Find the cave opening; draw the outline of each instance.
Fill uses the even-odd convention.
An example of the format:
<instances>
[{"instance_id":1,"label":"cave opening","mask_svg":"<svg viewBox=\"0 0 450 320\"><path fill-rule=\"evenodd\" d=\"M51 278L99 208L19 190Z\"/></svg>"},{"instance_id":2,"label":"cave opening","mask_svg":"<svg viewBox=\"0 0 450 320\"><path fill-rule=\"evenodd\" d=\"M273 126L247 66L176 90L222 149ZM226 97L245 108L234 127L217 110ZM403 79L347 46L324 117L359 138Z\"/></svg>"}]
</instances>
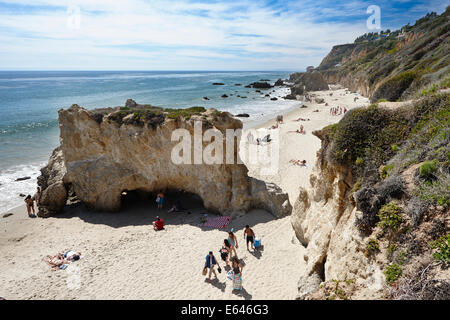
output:
<instances>
[{"instance_id":1,"label":"cave opening","mask_svg":"<svg viewBox=\"0 0 450 320\"><path fill-rule=\"evenodd\" d=\"M175 207L174 212L187 213L201 210L205 210L202 198L197 194L181 190L176 190L168 189L162 191L164 195L164 203L162 212L166 213L170 210ZM156 200L159 190L150 192L149 191L137 189L138 190L123 190L121 194L121 211L127 211L136 207L140 207L144 206L151 210L157 210L157 205Z\"/></svg>"}]
</instances>

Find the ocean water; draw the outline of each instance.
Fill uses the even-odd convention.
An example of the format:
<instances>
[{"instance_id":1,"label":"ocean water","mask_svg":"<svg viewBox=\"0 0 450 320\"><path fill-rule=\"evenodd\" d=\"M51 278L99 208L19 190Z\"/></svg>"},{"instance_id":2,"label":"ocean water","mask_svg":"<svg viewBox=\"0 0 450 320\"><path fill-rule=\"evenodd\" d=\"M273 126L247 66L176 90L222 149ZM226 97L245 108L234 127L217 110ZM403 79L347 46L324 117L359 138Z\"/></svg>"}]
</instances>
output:
<instances>
[{"instance_id":1,"label":"ocean water","mask_svg":"<svg viewBox=\"0 0 450 320\"><path fill-rule=\"evenodd\" d=\"M73 103L89 109L102 107L123 106L129 97L140 103L163 107L180 108L199 106L237 113L249 113L251 121L262 120L292 108L298 103L281 99L274 101L244 86L262 79L269 79L272 84L279 78L288 78L290 72L147 72L57 71L1 71L0 79L0 214L23 203L20 193L33 194L36 188L36 179L42 166L46 164L52 151L59 143L59 129L57 119L57 111L61 108L69 108ZM280 97L289 93L287 88L277 88L276 92L266 91L273 97ZM32 179L18 182L14 180L29 175ZM222 82L224 86L213 86L213 82ZM222 94L227 94L229 98L221 98ZM246 99L236 97L236 95L246 96ZM210 101L202 100L205 95ZM239 83L243 86L234 86Z\"/></svg>"}]
</instances>

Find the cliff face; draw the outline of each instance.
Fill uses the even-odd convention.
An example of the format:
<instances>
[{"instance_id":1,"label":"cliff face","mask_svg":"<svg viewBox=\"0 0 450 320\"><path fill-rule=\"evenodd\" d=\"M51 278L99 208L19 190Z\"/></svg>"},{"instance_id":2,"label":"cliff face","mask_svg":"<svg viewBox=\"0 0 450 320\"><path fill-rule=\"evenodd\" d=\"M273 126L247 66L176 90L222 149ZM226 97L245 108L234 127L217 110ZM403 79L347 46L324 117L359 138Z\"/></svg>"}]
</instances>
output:
<instances>
[{"instance_id":1,"label":"cliff face","mask_svg":"<svg viewBox=\"0 0 450 320\"><path fill-rule=\"evenodd\" d=\"M208 111L191 109L165 111L149 106L143 106L129 101L126 107L90 111L75 105L66 110L59 110L60 137L61 145L47 167L43 169L43 175L39 181L46 194L50 176L57 176L58 186L64 185L67 190L71 190L82 202L92 209L103 211L120 211L122 192L135 190L148 193L164 190L182 190L199 195L203 200L206 209L219 213L231 213L248 210L255 207L267 209L279 217L290 213L291 209L287 196L276 186L269 186L247 176L247 169L245 165L236 163L237 143L231 146L231 152L235 160L234 164L226 164L226 129L242 129L242 123L227 113L222 113L212 109ZM176 154L193 151L189 159L194 163L194 148L202 147L204 151L210 144L201 135L199 145L195 145L194 132L196 124L202 133L207 129L214 129L223 134L222 139L217 141L223 148L222 164L207 164L203 162L199 164L178 164L172 161L174 149L181 141L171 141L172 133L178 129L185 129L190 135L191 140L187 142L187 150ZM51 208L40 206L40 216L46 216L56 213L62 209L61 202ZM47 172L57 172L54 174L44 174Z\"/></svg>"},{"instance_id":2,"label":"cliff face","mask_svg":"<svg viewBox=\"0 0 450 320\"><path fill-rule=\"evenodd\" d=\"M405 26L402 30L378 35L370 34L360 38L355 43L342 45L334 46L331 51L323 60L318 69L329 84L340 84L352 91L357 91L363 95L371 98L373 102L383 99L390 101L404 100L412 98L418 91L442 80L448 72L450 59L449 53L450 45L449 39L450 33L450 12L448 8L441 16L430 15L418 20L414 26Z\"/></svg>"},{"instance_id":3,"label":"cliff face","mask_svg":"<svg viewBox=\"0 0 450 320\"><path fill-rule=\"evenodd\" d=\"M450 187L450 172L448 160L450 141L449 129L450 95L444 91L430 94L411 104L401 104L397 107L385 108L374 105L349 111L338 124L332 125L313 133L322 140L315 169L310 178L310 188L300 190L291 218L292 225L298 238L307 249L305 257L307 268L298 283L299 299L449 299L450 282L448 249L450 245L449 225Z\"/></svg>"}]
</instances>

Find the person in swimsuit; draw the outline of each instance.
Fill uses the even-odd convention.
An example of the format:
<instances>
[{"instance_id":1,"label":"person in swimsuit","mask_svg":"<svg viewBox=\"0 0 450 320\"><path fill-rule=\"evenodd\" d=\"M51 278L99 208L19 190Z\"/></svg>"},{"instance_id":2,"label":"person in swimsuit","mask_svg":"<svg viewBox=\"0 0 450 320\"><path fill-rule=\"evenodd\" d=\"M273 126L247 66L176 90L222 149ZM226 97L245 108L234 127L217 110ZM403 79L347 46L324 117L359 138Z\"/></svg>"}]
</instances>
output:
<instances>
[{"instance_id":1,"label":"person in swimsuit","mask_svg":"<svg viewBox=\"0 0 450 320\"><path fill-rule=\"evenodd\" d=\"M227 239L229 243L231 248L230 253L230 258L234 250L234 254L237 258L237 253L236 248L238 248L238 245L237 238L232 231L231 232L230 230L228 239Z\"/></svg>"},{"instance_id":2,"label":"person in swimsuit","mask_svg":"<svg viewBox=\"0 0 450 320\"><path fill-rule=\"evenodd\" d=\"M244 235L244 239L246 239L247 249L249 252L249 244L250 242L253 250L255 249L254 246L255 233L254 232L249 226L250 225L246 225L245 228Z\"/></svg>"},{"instance_id":3,"label":"person in swimsuit","mask_svg":"<svg viewBox=\"0 0 450 320\"><path fill-rule=\"evenodd\" d=\"M233 278L233 290L242 290L242 276L243 266L240 264L238 259L236 258L238 257L233 257L231 260L232 264Z\"/></svg>"},{"instance_id":4,"label":"person in swimsuit","mask_svg":"<svg viewBox=\"0 0 450 320\"><path fill-rule=\"evenodd\" d=\"M41 197L41 188L39 187L37 187L37 191L34 196L34 200L35 200L37 206L39 206L40 199Z\"/></svg>"},{"instance_id":5,"label":"person in swimsuit","mask_svg":"<svg viewBox=\"0 0 450 320\"><path fill-rule=\"evenodd\" d=\"M35 215L34 202L33 197L32 199L31 195L27 195L27 197L23 200L25 201L28 214L29 217L32 217L31 210L33 213L33 215Z\"/></svg>"},{"instance_id":6,"label":"person in swimsuit","mask_svg":"<svg viewBox=\"0 0 450 320\"><path fill-rule=\"evenodd\" d=\"M224 239L224 243L220 251L219 251L221 255L221 259L226 262L226 266L229 266L228 258L231 251L231 246L227 239Z\"/></svg>"},{"instance_id":7,"label":"person in swimsuit","mask_svg":"<svg viewBox=\"0 0 450 320\"><path fill-rule=\"evenodd\" d=\"M162 210L164 202L164 194L161 189L161 191L158 193L156 201L158 205L158 209Z\"/></svg>"}]
</instances>

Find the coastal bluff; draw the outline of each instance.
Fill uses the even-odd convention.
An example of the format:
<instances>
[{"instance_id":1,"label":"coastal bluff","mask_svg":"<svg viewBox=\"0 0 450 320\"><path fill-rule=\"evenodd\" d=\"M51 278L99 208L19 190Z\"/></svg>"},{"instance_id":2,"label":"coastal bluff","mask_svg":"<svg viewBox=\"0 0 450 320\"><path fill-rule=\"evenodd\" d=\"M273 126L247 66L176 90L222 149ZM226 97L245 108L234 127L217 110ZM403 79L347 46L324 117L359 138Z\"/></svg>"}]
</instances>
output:
<instances>
[{"instance_id":1,"label":"coastal bluff","mask_svg":"<svg viewBox=\"0 0 450 320\"><path fill-rule=\"evenodd\" d=\"M206 209L212 212L222 214L233 214L258 208L267 210L277 217L290 215L292 208L287 196L278 186L258 180L247 175L248 170L246 166L238 162L238 148L240 136L236 134L231 151L227 150L226 129L242 130L242 122L226 112L196 107L185 109L164 109L147 105L141 105L129 99L124 107L88 110L76 105L58 111L60 131L60 145L53 153L47 166L42 169L38 182L43 191L38 216L45 217L54 215L62 211L68 199L76 197L90 209L98 211L120 211L123 192L134 191L144 194L156 193L161 190L174 191L180 190L200 196ZM223 160L216 164L193 164L177 164L172 161L172 151L181 141L172 141L172 133L178 129L185 129L193 138L195 129L200 123L202 131L211 129L221 133L222 141L216 141L217 135L212 141L223 145ZM211 139L201 138L200 146L204 152L211 144ZM199 146L194 137L188 145L192 151L192 157ZM229 151L234 157L234 164L229 164L224 159Z\"/></svg>"}]
</instances>

